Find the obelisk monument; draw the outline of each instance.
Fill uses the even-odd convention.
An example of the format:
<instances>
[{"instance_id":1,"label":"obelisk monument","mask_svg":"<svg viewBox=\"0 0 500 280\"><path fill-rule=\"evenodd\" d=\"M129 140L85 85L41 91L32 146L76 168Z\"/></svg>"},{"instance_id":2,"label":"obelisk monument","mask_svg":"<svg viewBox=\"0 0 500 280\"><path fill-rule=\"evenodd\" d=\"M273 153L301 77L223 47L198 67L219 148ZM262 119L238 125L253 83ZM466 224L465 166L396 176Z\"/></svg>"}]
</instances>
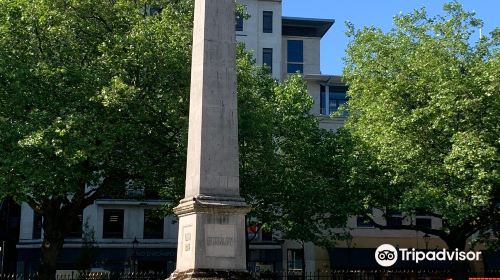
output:
<instances>
[{"instance_id":1,"label":"obelisk monument","mask_svg":"<svg viewBox=\"0 0 500 280\"><path fill-rule=\"evenodd\" d=\"M185 197L173 211L179 216L179 230L176 271L172 274L171 279L227 278L246 278L245 214L250 210L239 193L239 167L236 80L235 25L235 0L195 0L189 121L188 144Z\"/></svg>"}]
</instances>

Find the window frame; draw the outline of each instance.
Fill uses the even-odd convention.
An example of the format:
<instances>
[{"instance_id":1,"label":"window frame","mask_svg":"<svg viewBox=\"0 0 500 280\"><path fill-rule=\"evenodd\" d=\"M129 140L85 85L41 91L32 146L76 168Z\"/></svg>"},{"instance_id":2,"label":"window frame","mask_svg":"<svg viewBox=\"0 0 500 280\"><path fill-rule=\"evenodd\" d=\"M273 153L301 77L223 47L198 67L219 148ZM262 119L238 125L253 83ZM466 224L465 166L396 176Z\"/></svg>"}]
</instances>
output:
<instances>
[{"instance_id":1,"label":"window frame","mask_svg":"<svg viewBox=\"0 0 500 280\"><path fill-rule=\"evenodd\" d=\"M274 73L273 72L273 48L263 48L262 51L262 64L265 65L270 68L270 74ZM266 55L270 55L270 64L268 63L266 63Z\"/></svg>"},{"instance_id":2,"label":"window frame","mask_svg":"<svg viewBox=\"0 0 500 280\"><path fill-rule=\"evenodd\" d=\"M287 39L287 73L292 74L297 72L304 73L304 40L294 39Z\"/></svg>"},{"instance_id":3,"label":"window frame","mask_svg":"<svg viewBox=\"0 0 500 280\"><path fill-rule=\"evenodd\" d=\"M79 214L78 214L76 218L79 220L75 222L78 224L73 224L72 227L71 231L68 233L66 238L71 239L81 239L83 235L83 211ZM74 231L75 229L80 230L78 231ZM79 228L78 226L79 224Z\"/></svg>"},{"instance_id":4,"label":"window frame","mask_svg":"<svg viewBox=\"0 0 500 280\"><path fill-rule=\"evenodd\" d=\"M103 209L103 213L102 234L102 238L105 239L123 239L124 237L125 221L125 213L124 209L110 208L105 208L107 209ZM121 224L121 234L117 231L110 231L109 228L111 225L107 223L107 213L109 213L108 219L110 219L112 215L113 211L114 212L118 215L118 220Z\"/></svg>"},{"instance_id":5,"label":"window frame","mask_svg":"<svg viewBox=\"0 0 500 280\"><path fill-rule=\"evenodd\" d=\"M339 107L345 104L349 101L347 94L347 87L339 85L332 85L321 83L320 86L320 115L328 116L332 113L337 112ZM330 104L332 99L333 100L337 101L337 105L336 110L331 110ZM344 112L340 117L347 117L347 112ZM333 95L338 95L338 98L331 98L333 93Z\"/></svg>"},{"instance_id":6,"label":"window frame","mask_svg":"<svg viewBox=\"0 0 500 280\"><path fill-rule=\"evenodd\" d=\"M244 31L244 22L243 15L241 15L237 13L235 17L235 31L240 32Z\"/></svg>"},{"instance_id":7,"label":"window frame","mask_svg":"<svg viewBox=\"0 0 500 280\"><path fill-rule=\"evenodd\" d=\"M263 11L262 14L262 31L263 33L272 34L273 32L273 25L274 15L273 11Z\"/></svg>"}]
</instances>

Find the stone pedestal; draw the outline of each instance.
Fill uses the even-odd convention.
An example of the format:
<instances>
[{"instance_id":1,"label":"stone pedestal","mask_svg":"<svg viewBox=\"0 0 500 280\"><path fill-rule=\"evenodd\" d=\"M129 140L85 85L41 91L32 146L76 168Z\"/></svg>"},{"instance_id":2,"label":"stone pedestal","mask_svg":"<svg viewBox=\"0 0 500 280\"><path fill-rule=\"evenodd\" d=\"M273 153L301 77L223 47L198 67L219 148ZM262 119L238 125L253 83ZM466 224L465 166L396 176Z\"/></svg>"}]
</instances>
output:
<instances>
[{"instance_id":1,"label":"stone pedestal","mask_svg":"<svg viewBox=\"0 0 500 280\"><path fill-rule=\"evenodd\" d=\"M175 212L179 217L179 233L176 271L171 275L170 279L251 279L246 270L245 215L249 209L242 198L217 197L201 196L193 198L187 198L182 200L179 206L175 207Z\"/></svg>"},{"instance_id":2,"label":"stone pedestal","mask_svg":"<svg viewBox=\"0 0 500 280\"><path fill-rule=\"evenodd\" d=\"M195 7L193 39L191 84L185 197L173 211L179 216L179 233L176 271L171 275L170 279L244 279L249 278L246 267L245 215L250 209L240 196L239 184L238 134L237 117L235 33L235 0L195 0Z\"/></svg>"},{"instance_id":3,"label":"stone pedestal","mask_svg":"<svg viewBox=\"0 0 500 280\"><path fill-rule=\"evenodd\" d=\"M198 196L194 198L189 198L182 200L180 205L175 208L175 212L179 217L179 229L177 263L176 271L188 271L195 269L222 271L246 271L245 214L249 211L246 203L240 198L218 197Z\"/></svg>"}]
</instances>

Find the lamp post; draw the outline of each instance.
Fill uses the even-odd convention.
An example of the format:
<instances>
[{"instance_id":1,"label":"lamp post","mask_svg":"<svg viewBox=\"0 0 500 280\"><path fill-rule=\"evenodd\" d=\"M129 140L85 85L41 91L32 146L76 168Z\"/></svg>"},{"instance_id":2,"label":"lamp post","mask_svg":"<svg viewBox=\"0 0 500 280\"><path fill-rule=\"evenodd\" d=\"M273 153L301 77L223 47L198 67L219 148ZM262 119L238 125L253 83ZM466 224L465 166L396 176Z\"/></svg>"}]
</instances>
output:
<instances>
[{"instance_id":1,"label":"lamp post","mask_svg":"<svg viewBox=\"0 0 500 280\"><path fill-rule=\"evenodd\" d=\"M426 249L427 251L429 247L430 235L429 235L426 233L423 237L425 243Z\"/></svg>"},{"instance_id":2,"label":"lamp post","mask_svg":"<svg viewBox=\"0 0 500 280\"><path fill-rule=\"evenodd\" d=\"M131 260L132 272L135 273L137 272L138 261L137 260L137 247L139 243L139 242L135 236L133 242L132 240L133 252L132 258Z\"/></svg>"}]
</instances>

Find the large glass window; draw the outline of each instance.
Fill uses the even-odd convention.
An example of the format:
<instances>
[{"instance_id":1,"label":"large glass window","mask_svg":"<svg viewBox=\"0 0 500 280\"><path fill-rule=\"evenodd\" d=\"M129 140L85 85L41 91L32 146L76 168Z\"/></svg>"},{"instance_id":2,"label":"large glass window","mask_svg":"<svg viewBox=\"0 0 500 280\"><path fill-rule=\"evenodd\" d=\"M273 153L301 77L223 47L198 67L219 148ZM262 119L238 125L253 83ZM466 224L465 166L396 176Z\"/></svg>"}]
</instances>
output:
<instances>
[{"instance_id":1,"label":"large glass window","mask_svg":"<svg viewBox=\"0 0 500 280\"><path fill-rule=\"evenodd\" d=\"M320 115L329 115L339 110L342 105L346 104L348 100L346 93L347 89L345 86L337 86L331 85L333 86L320 85ZM347 116L347 111L341 116Z\"/></svg>"},{"instance_id":2,"label":"large glass window","mask_svg":"<svg viewBox=\"0 0 500 280\"><path fill-rule=\"evenodd\" d=\"M103 226L103 238L116 238L121 239L123 238L124 220L124 209L104 209Z\"/></svg>"},{"instance_id":3,"label":"large glass window","mask_svg":"<svg viewBox=\"0 0 500 280\"><path fill-rule=\"evenodd\" d=\"M272 73L273 55L273 49L271 48L264 48L263 51L263 64L270 68L270 73Z\"/></svg>"},{"instance_id":4,"label":"large glass window","mask_svg":"<svg viewBox=\"0 0 500 280\"><path fill-rule=\"evenodd\" d=\"M144 225L143 238L146 239L161 239L163 238L164 228L164 218L159 216L157 212L156 212L152 209L145 209L144 212Z\"/></svg>"},{"instance_id":5,"label":"large glass window","mask_svg":"<svg viewBox=\"0 0 500 280\"><path fill-rule=\"evenodd\" d=\"M298 72L303 73L303 64L304 60L303 53L303 41L301 40L288 40L287 43L287 73L293 73Z\"/></svg>"},{"instance_id":6,"label":"large glass window","mask_svg":"<svg viewBox=\"0 0 500 280\"><path fill-rule=\"evenodd\" d=\"M288 40L287 43L287 61L290 62L295 62L302 63L304 62L303 53L303 41L301 40Z\"/></svg>"},{"instance_id":7,"label":"large glass window","mask_svg":"<svg viewBox=\"0 0 500 280\"><path fill-rule=\"evenodd\" d=\"M271 11L264 11L263 14L263 33L273 33L273 12Z\"/></svg>"},{"instance_id":8,"label":"large glass window","mask_svg":"<svg viewBox=\"0 0 500 280\"><path fill-rule=\"evenodd\" d=\"M41 239L42 231L42 221L43 223L42 215L40 215L36 213L34 213L33 222L32 239Z\"/></svg>"}]
</instances>

